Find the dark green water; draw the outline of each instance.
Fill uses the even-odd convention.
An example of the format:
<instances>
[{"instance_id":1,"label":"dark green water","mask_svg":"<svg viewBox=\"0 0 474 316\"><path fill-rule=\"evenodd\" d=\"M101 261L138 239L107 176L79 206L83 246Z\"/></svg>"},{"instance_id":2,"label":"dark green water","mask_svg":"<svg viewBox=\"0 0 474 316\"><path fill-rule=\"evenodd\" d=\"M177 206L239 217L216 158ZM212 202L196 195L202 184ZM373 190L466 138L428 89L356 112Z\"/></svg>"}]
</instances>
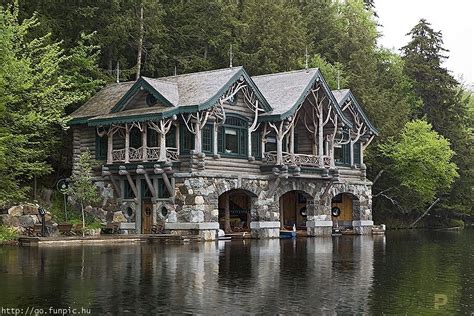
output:
<instances>
[{"instance_id":1,"label":"dark green water","mask_svg":"<svg viewBox=\"0 0 474 316\"><path fill-rule=\"evenodd\" d=\"M474 310L474 230L467 229L461 232L423 231L390 232L385 236L372 236L343 237L324 239L273 240L208 243L196 243L181 245L140 244L113 246L81 246L26 248L0 248L0 316L4 308L42 309L46 315L50 308L84 308L92 314L114 314L194 313L203 314L279 313L344 314L472 314Z\"/></svg>"}]
</instances>

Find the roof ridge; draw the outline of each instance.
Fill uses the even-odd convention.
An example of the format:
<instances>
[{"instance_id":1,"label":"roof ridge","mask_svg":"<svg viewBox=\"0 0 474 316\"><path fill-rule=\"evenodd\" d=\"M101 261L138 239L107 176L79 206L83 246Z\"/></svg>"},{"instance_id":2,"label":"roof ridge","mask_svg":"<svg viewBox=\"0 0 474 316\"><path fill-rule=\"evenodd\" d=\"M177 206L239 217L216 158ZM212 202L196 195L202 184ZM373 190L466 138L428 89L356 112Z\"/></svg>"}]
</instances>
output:
<instances>
[{"instance_id":1,"label":"roof ridge","mask_svg":"<svg viewBox=\"0 0 474 316\"><path fill-rule=\"evenodd\" d=\"M278 75L295 73L300 72L309 72L309 70L319 70L319 68L315 67L316 68L312 68L304 69L294 70L283 72L274 73L268 74L259 75L255 76L251 76L252 78L256 78L269 77Z\"/></svg>"},{"instance_id":2,"label":"roof ridge","mask_svg":"<svg viewBox=\"0 0 474 316\"><path fill-rule=\"evenodd\" d=\"M243 68L243 66L235 66L231 68L228 68L230 67L210 70L201 71L183 74L177 75L167 76L163 77L153 78L151 79L160 79L167 80L179 77L184 77L199 74L204 74L221 71L228 70L232 70L237 69L239 70Z\"/></svg>"}]
</instances>

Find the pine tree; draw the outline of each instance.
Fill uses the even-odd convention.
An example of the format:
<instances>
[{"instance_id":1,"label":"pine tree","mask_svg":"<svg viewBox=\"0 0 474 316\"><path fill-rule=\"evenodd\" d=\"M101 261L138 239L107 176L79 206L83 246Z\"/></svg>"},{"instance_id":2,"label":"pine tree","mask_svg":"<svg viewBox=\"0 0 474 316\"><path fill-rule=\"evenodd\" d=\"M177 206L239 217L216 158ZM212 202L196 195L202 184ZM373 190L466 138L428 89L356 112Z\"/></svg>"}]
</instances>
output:
<instances>
[{"instance_id":1,"label":"pine tree","mask_svg":"<svg viewBox=\"0 0 474 316\"><path fill-rule=\"evenodd\" d=\"M95 185L92 180L92 157L89 151L84 151L86 152L81 153L77 167L77 169L70 178L71 182L71 186L69 188L69 194L80 204L82 217L83 229L82 228L83 237L85 234L85 215L84 210L88 203L98 202L100 198L98 191L98 189Z\"/></svg>"},{"instance_id":2,"label":"pine tree","mask_svg":"<svg viewBox=\"0 0 474 316\"><path fill-rule=\"evenodd\" d=\"M465 212L472 212L473 203L472 190L474 183L472 167L474 160L473 150L474 144L472 136L469 131L468 110L467 106L468 100L463 97L463 91L459 88L459 84L442 64L447 57L445 54L449 51L443 47L442 32L434 31L425 19L421 19L417 25L407 34L411 36L411 41L402 48L405 65L405 71L413 82L415 93L424 102L418 117L426 116L428 121L438 133L449 139L452 147L456 154L454 159L459 168L460 177L453 186L448 202L443 206Z\"/></svg>"}]
</instances>

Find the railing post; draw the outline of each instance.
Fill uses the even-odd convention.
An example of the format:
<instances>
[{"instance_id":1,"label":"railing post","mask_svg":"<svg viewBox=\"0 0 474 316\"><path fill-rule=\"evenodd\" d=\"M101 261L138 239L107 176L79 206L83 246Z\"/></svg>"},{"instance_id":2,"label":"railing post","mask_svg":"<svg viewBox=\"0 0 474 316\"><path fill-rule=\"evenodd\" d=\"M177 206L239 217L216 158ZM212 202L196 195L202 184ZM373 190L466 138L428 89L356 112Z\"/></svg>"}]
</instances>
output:
<instances>
[{"instance_id":1,"label":"railing post","mask_svg":"<svg viewBox=\"0 0 474 316\"><path fill-rule=\"evenodd\" d=\"M113 132L110 132L107 139L108 143L107 150L107 164L112 164L113 162Z\"/></svg>"},{"instance_id":2,"label":"railing post","mask_svg":"<svg viewBox=\"0 0 474 316\"><path fill-rule=\"evenodd\" d=\"M144 122L142 126L142 159L144 162L148 161L147 146L147 131L148 127L146 122Z\"/></svg>"},{"instance_id":3,"label":"railing post","mask_svg":"<svg viewBox=\"0 0 474 316\"><path fill-rule=\"evenodd\" d=\"M125 124L125 159L125 163L129 163L130 149L130 131L128 125L129 124Z\"/></svg>"}]
</instances>

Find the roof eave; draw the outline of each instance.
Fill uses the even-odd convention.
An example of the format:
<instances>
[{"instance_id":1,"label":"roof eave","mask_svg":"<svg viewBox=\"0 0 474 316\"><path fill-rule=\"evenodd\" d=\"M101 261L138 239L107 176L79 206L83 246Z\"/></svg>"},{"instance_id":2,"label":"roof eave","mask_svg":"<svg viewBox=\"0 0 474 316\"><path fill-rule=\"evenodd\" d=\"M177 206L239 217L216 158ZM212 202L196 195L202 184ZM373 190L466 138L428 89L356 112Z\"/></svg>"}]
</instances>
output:
<instances>
[{"instance_id":1,"label":"roof eave","mask_svg":"<svg viewBox=\"0 0 474 316\"><path fill-rule=\"evenodd\" d=\"M98 117L89 120L88 123L89 126L97 126L106 125L114 123L122 123L143 122L156 120L160 120L162 119L171 117L175 115L179 114L179 108L175 107L167 111L158 113L149 113L133 114L128 116L124 116L103 118Z\"/></svg>"},{"instance_id":2,"label":"roof eave","mask_svg":"<svg viewBox=\"0 0 474 316\"><path fill-rule=\"evenodd\" d=\"M240 67L239 71L234 74L231 78L224 86L219 89L217 93L205 102L198 105L186 106L188 108L196 107L196 111L205 110L211 107L216 104L221 97L242 75L246 81L257 95L258 100L262 103L264 110L268 112L272 110L271 107L249 75L247 73L243 67ZM187 111L187 110L183 113L188 113L193 111Z\"/></svg>"},{"instance_id":3,"label":"roof eave","mask_svg":"<svg viewBox=\"0 0 474 316\"><path fill-rule=\"evenodd\" d=\"M354 104L366 123L372 133L377 136L379 135L379 132L378 131L369 119L363 110L361 105L360 105L355 97L350 90L349 90L347 94L344 98L343 100L346 100L346 97L349 97Z\"/></svg>"}]
</instances>

